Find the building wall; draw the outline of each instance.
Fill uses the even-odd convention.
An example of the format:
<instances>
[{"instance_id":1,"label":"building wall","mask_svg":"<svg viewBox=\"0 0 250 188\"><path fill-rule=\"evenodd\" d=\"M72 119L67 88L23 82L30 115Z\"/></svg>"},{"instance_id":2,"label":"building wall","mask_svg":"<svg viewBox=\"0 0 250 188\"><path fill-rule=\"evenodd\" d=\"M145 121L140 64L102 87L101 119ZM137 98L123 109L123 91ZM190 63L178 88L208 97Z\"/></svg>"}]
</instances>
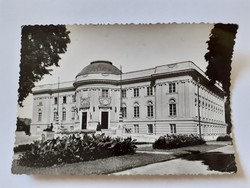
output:
<instances>
[{"instance_id":1,"label":"building wall","mask_svg":"<svg viewBox=\"0 0 250 188\"><path fill-rule=\"evenodd\" d=\"M40 134L42 130L52 123L56 126L57 121L54 115L59 105L59 115L58 119L59 127L70 130L75 130L82 129L82 114L87 111L87 122L86 129L95 130L99 121L101 123L101 116L102 112L108 112L108 130L114 130L118 129L120 110L120 105L126 106L126 117L123 118L123 126L122 130L123 134L143 134L147 135L180 134L199 134L199 123L201 127L201 134L204 136L215 136L226 134L224 99L205 87L202 83L198 83L193 75L186 74L182 74L175 76L164 76L164 71L169 71L170 68L161 66L158 70L162 74L155 80L152 95L147 95L147 89L152 84L152 80L146 79L147 73L153 74L152 69L144 71L128 73L124 75L124 80L129 80L122 85L122 89L126 91L126 97L121 98L121 86L114 81L119 81L120 75L86 75L76 78L75 82L61 83L59 88L57 84L46 85L35 88L33 108L33 116L31 130L31 134ZM176 114L170 114L170 104L176 104ZM153 117L148 117L148 106L150 103L153 108ZM134 117L134 106L139 105L139 117ZM193 66L189 61L186 65L179 66L183 70ZM102 90L108 90L108 95L107 100L102 97ZM175 91L170 92L170 85L175 84ZM140 96L134 96L134 89L138 89ZM198 117L198 102L200 106L200 124ZM141 81L132 81L137 74ZM58 106L54 101L57 97L59 92ZM63 111L66 111L66 119L63 121ZM178 68L178 66L173 66L171 70ZM66 97L66 103L62 100ZM39 113L43 114L41 116L39 120ZM75 95L75 101L72 100Z\"/></svg>"}]
</instances>

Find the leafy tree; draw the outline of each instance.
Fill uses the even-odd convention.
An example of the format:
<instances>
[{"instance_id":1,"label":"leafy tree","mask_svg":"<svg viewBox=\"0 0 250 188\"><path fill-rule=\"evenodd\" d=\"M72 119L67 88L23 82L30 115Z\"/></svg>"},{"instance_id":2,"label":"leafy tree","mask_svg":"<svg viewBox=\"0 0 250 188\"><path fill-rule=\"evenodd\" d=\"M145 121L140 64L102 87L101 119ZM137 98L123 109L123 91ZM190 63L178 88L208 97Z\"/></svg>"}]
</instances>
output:
<instances>
[{"instance_id":1,"label":"leafy tree","mask_svg":"<svg viewBox=\"0 0 250 188\"><path fill-rule=\"evenodd\" d=\"M230 83L231 65L232 61L233 49L235 42L234 40L236 36L238 25L234 24L223 24L219 23L214 25L214 27L211 31L210 37L207 42L208 46L208 52L204 55L205 59L208 63L206 74L210 80L210 85L214 85L217 81L221 83L224 91L225 91L227 97L227 101L225 105L226 117L226 123L228 123L228 133L232 132L231 131L231 121L230 114L231 116L230 101Z\"/></svg>"},{"instance_id":2,"label":"leafy tree","mask_svg":"<svg viewBox=\"0 0 250 188\"><path fill-rule=\"evenodd\" d=\"M18 99L18 103L22 108L24 99L31 93L32 89L35 85L34 83L41 80L43 76L50 73L53 70L47 68L53 65L59 66L58 62L61 59L59 55L65 53L67 49L67 44L70 43L69 32L64 25L46 25L42 26L38 25L32 26L24 26L22 29L21 46L21 59L20 68L19 87L18 92L19 94Z\"/></svg>"},{"instance_id":3,"label":"leafy tree","mask_svg":"<svg viewBox=\"0 0 250 188\"><path fill-rule=\"evenodd\" d=\"M207 40L208 47L208 51L205 55L205 60L208 61L208 65L206 73L210 80L210 85L214 85L216 81L221 82L223 86L223 88L227 95L231 92L229 91L230 85L231 63L232 61L233 49L235 42L234 40L237 32L238 26L239 25L233 24L224 24L218 23L220 24L215 24L213 30L212 28L209 40L208 42Z\"/></svg>"}]
</instances>

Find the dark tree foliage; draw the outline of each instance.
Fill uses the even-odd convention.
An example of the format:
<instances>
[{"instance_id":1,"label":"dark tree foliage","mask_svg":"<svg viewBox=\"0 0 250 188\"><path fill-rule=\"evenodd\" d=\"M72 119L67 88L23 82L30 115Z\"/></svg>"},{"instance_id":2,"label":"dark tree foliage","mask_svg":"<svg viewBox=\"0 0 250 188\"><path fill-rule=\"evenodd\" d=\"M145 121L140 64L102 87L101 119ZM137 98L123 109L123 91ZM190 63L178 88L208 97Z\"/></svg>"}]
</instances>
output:
<instances>
[{"instance_id":1,"label":"dark tree foliage","mask_svg":"<svg viewBox=\"0 0 250 188\"><path fill-rule=\"evenodd\" d=\"M224 89L227 99L225 106L226 116L226 123L228 124L228 128L227 132L230 133L232 125L231 123L231 119L230 96L230 85L231 65L232 61L233 49L235 42L234 40L236 36L238 25L234 24L223 24L219 23L214 25L214 27L211 31L210 37L207 42L208 46L208 51L205 55L205 59L208 63L206 74L210 80L210 85L214 85L216 81L222 83L223 91Z\"/></svg>"},{"instance_id":2,"label":"dark tree foliage","mask_svg":"<svg viewBox=\"0 0 250 188\"><path fill-rule=\"evenodd\" d=\"M53 66L51 65L59 66L58 62L61 59L59 55L65 53L67 49L67 44L70 43L69 32L64 25L45 25L43 26L37 25L33 26L24 26L22 29L21 46L21 59L20 68L19 87L18 91L19 95L18 98L18 102L19 106L23 106L22 104L24 100L32 90L33 87L35 86L34 83L41 80L45 74L50 74L52 69L47 68Z\"/></svg>"},{"instance_id":3,"label":"dark tree foliage","mask_svg":"<svg viewBox=\"0 0 250 188\"><path fill-rule=\"evenodd\" d=\"M205 59L208 63L206 74L209 77L211 86L212 85L214 85L216 81L221 82L224 90L228 96L230 93L229 89L230 87L230 82L231 66L233 51L233 49L235 42L234 40L237 32L238 26L239 25L233 24L224 24L218 23L220 24L215 24L213 30L212 28L209 40L208 42L207 40L208 47L208 51L205 55Z\"/></svg>"}]
</instances>

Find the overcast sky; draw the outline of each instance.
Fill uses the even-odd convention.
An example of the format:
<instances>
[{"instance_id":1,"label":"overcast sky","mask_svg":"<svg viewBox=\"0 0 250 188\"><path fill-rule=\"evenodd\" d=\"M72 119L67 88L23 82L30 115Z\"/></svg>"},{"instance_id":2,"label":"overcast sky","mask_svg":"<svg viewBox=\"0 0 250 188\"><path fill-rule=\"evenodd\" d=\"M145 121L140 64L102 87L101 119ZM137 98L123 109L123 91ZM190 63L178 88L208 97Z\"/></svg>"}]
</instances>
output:
<instances>
[{"instance_id":1,"label":"overcast sky","mask_svg":"<svg viewBox=\"0 0 250 188\"><path fill-rule=\"evenodd\" d=\"M84 26L78 25L66 26L70 33L71 42L68 46L66 54L61 54L60 67L52 67L53 71L51 76L48 75L42 80L35 85L57 83L59 76L61 82L74 80L76 75L86 66L91 62L97 60L107 60L112 62L118 68L122 65L123 72L127 72L136 70L140 70L166 64L174 63L184 61L192 61L205 71L207 66L204 56L207 51L207 46L206 42L209 38L210 32L214 25L208 24L167 24L163 25L160 24L156 25L107 25L109 26L100 25L96 26L92 25ZM29 96L24 103L24 108L19 108L18 113L18 117L23 117L32 118L32 96Z\"/></svg>"}]
</instances>

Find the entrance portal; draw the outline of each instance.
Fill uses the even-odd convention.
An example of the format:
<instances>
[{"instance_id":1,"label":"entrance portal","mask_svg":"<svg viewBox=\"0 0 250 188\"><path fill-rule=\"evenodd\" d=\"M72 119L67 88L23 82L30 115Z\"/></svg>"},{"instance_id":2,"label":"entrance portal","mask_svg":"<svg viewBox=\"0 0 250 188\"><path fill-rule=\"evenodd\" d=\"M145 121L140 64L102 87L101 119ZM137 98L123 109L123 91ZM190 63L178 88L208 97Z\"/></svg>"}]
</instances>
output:
<instances>
[{"instance_id":1,"label":"entrance portal","mask_svg":"<svg viewBox=\"0 0 250 188\"><path fill-rule=\"evenodd\" d=\"M82 112L82 129L86 129L87 125L87 112Z\"/></svg>"},{"instance_id":2,"label":"entrance portal","mask_svg":"<svg viewBox=\"0 0 250 188\"><path fill-rule=\"evenodd\" d=\"M102 129L108 129L108 112L102 112L101 117L101 125Z\"/></svg>"}]
</instances>

